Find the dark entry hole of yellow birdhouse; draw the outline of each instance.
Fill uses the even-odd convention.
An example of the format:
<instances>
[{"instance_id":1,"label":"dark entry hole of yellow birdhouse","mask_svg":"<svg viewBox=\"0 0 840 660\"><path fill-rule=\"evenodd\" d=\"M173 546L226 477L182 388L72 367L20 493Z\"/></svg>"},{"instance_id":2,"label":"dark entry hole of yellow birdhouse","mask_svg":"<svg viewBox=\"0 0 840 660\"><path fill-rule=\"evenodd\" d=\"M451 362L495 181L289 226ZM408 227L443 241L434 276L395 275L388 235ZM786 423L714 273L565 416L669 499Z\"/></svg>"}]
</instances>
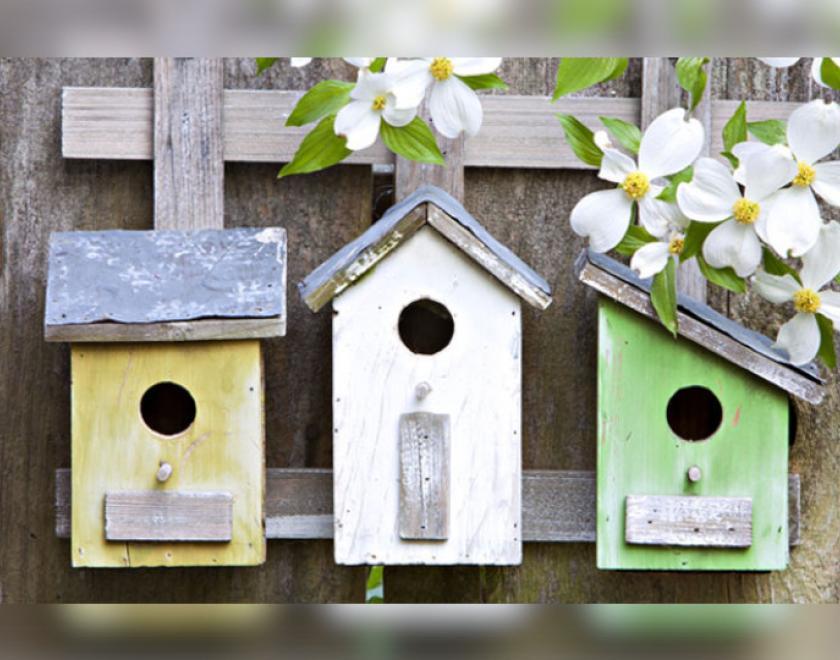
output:
<instances>
[{"instance_id":1,"label":"dark entry hole of yellow birdhouse","mask_svg":"<svg viewBox=\"0 0 840 660\"><path fill-rule=\"evenodd\" d=\"M708 439L717 432L723 422L723 410L719 399L712 391L704 387L694 386L681 389L672 396L667 407L667 417L668 423L673 432L681 438L688 441L698 441Z\"/></svg>"},{"instance_id":2,"label":"dark entry hole of yellow birdhouse","mask_svg":"<svg viewBox=\"0 0 840 660\"><path fill-rule=\"evenodd\" d=\"M454 320L448 309L440 303L427 298L423 298L415 301L404 308L400 314L398 326L399 334L402 341L407 348L416 354L431 355L439 352L448 346L454 334Z\"/></svg>"},{"instance_id":3,"label":"dark entry hole of yellow birdhouse","mask_svg":"<svg viewBox=\"0 0 840 660\"><path fill-rule=\"evenodd\" d=\"M187 430L192 424L196 416L196 402L188 390L182 386L172 382L160 382L150 387L141 398L140 407L141 416L146 425L153 431L164 436L175 436Z\"/></svg>"}]
</instances>

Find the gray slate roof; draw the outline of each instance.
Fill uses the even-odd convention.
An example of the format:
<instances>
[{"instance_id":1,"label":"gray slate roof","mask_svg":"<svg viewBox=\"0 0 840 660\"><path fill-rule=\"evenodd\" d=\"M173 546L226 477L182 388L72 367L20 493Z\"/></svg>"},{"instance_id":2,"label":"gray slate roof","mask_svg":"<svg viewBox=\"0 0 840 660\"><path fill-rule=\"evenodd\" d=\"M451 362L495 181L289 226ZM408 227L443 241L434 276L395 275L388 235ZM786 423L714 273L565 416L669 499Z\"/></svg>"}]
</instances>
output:
<instances>
[{"instance_id":1,"label":"gray slate roof","mask_svg":"<svg viewBox=\"0 0 840 660\"><path fill-rule=\"evenodd\" d=\"M391 207L382 217L360 236L346 245L308 275L298 286L302 297L307 300L311 293L321 288L326 283L356 261L372 246L376 244L389 234L397 223L418 206L425 203L432 203L446 213L477 239L492 253L520 275L527 283L551 297L551 289L548 283L509 249L498 241L455 199L444 191L434 186L427 185L419 188L405 199Z\"/></svg>"},{"instance_id":2,"label":"gray slate roof","mask_svg":"<svg viewBox=\"0 0 840 660\"><path fill-rule=\"evenodd\" d=\"M282 228L245 228L241 229L189 231L89 231L55 233L51 236L45 322L46 326L57 326L106 322L126 324L175 322L211 318L249 319L285 317L286 233Z\"/></svg>"}]
</instances>

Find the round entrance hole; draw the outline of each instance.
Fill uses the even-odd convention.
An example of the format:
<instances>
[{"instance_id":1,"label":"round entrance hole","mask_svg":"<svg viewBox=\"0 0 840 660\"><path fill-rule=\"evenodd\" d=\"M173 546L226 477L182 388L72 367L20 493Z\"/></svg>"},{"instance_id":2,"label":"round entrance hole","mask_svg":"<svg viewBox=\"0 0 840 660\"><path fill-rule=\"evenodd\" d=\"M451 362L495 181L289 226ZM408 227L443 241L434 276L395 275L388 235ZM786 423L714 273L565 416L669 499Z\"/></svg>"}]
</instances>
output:
<instances>
[{"instance_id":1,"label":"round entrance hole","mask_svg":"<svg viewBox=\"0 0 840 660\"><path fill-rule=\"evenodd\" d=\"M190 392L182 386L172 382L160 382L150 387L141 398L140 407L141 416L144 422L152 431L165 436L174 436L184 432L191 426L196 416L196 404Z\"/></svg>"},{"instance_id":2,"label":"round entrance hole","mask_svg":"<svg viewBox=\"0 0 840 660\"><path fill-rule=\"evenodd\" d=\"M718 397L710 390L704 387L694 386L679 390L673 395L668 404L667 411L667 420L672 431L681 438L688 441L698 441L708 439L717 432L723 422L723 409Z\"/></svg>"},{"instance_id":3,"label":"round entrance hole","mask_svg":"<svg viewBox=\"0 0 840 660\"><path fill-rule=\"evenodd\" d=\"M431 355L443 350L450 342L454 334L454 320L448 309L443 305L431 299L424 298L413 302L403 309L400 315L398 326L400 338L407 348L416 354Z\"/></svg>"}]
</instances>

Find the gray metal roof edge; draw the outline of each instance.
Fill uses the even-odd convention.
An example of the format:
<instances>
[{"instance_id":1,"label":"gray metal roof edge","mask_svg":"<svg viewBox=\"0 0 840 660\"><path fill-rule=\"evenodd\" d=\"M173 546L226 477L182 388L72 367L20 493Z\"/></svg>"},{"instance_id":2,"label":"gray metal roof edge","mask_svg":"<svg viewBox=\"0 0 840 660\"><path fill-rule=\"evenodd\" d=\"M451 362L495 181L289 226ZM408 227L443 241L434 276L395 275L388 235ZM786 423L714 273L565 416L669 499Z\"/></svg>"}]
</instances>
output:
<instances>
[{"instance_id":1,"label":"gray metal roof edge","mask_svg":"<svg viewBox=\"0 0 840 660\"><path fill-rule=\"evenodd\" d=\"M686 314L728 336L743 346L819 384L826 384L815 363L799 366L791 364L785 353L773 347L773 341L764 335L749 329L721 314L709 306L699 302L683 294L678 294L678 308ZM580 272L587 262L628 284L649 294L651 286L651 278L644 280L637 276L630 268L607 256L588 249L583 251L576 265L576 272Z\"/></svg>"},{"instance_id":2,"label":"gray metal roof edge","mask_svg":"<svg viewBox=\"0 0 840 660\"><path fill-rule=\"evenodd\" d=\"M459 202L440 188L425 184L401 201L394 205L375 223L355 239L345 245L298 283L299 292L304 299L330 279L333 275L349 266L370 246L376 243L389 233L393 226L418 206L424 203L433 203L449 215L479 240L496 256L515 270L530 284L550 296L551 288L543 278L509 249L492 236Z\"/></svg>"}]
</instances>

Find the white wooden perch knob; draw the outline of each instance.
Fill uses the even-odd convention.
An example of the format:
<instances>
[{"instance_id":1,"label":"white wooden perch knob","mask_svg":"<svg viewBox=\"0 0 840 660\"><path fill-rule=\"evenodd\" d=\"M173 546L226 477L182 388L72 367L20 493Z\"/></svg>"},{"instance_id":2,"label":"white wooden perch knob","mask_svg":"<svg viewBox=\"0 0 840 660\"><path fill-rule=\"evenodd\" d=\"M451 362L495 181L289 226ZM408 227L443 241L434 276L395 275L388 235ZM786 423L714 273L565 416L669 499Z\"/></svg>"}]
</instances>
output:
<instances>
[{"instance_id":1,"label":"white wooden perch knob","mask_svg":"<svg viewBox=\"0 0 840 660\"><path fill-rule=\"evenodd\" d=\"M161 463L156 475L157 481L163 483L167 481L170 477L172 473L173 469L171 465L166 462Z\"/></svg>"},{"instance_id":2,"label":"white wooden perch knob","mask_svg":"<svg viewBox=\"0 0 840 660\"><path fill-rule=\"evenodd\" d=\"M416 398L421 401L427 397L431 393L432 389L431 385L426 382L421 382L416 386L415 391Z\"/></svg>"},{"instance_id":3,"label":"white wooden perch knob","mask_svg":"<svg viewBox=\"0 0 840 660\"><path fill-rule=\"evenodd\" d=\"M701 469L697 466L693 466L688 469L687 474L688 479L693 483L699 482L702 477Z\"/></svg>"}]
</instances>

